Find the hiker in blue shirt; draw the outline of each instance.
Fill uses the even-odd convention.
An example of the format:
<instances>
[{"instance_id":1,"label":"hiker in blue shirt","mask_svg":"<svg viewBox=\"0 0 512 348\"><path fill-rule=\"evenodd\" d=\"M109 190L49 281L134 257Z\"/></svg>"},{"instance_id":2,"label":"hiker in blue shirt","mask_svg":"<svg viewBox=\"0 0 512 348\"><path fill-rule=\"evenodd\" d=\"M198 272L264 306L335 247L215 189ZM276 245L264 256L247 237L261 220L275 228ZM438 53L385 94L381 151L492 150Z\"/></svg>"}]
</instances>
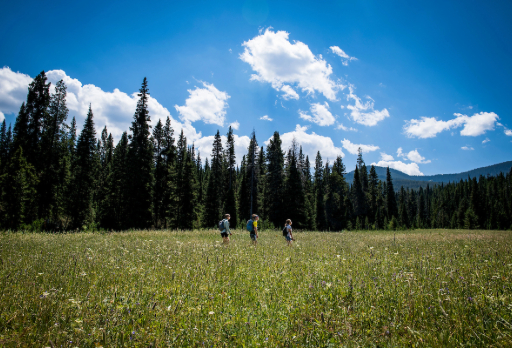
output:
<instances>
[{"instance_id":1,"label":"hiker in blue shirt","mask_svg":"<svg viewBox=\"0 0 512 348\"><path fill-rule=\"evenodd\" d=\"M225 213L224 218L219 224L219 227L221 231L221 236L223 239L223 243L227 245L229 242L230 241L229 237L232 233L230 232L229 223L230 218L230 214L226 214Z\"/></svg>"},{"instance_id":2,"label":"hiker in blue shirt","mask_svg":"<svg viewBox=\"0 0 512 348\"><path fill-rule=\"evenodd\" d=\"M251 219L247 221L247 229L250 233L250 237L252 242L256 247L257 244L258 234L257 221L259 220L259 216L255 214L253 214Z\"/></svg>"},{"instance_id":3,"label":"hiker in blue shirt","mask_svg":"<svg viewBox=\"0 0 512 348\"><path fill-rule=\"evenodd\" d=\"M293 240L292 229L291 224L292 226L292 221L289 219L287 219L283 230L283 236L285 236L288 246L291 246Z\"/></svg>"}]
</instances>

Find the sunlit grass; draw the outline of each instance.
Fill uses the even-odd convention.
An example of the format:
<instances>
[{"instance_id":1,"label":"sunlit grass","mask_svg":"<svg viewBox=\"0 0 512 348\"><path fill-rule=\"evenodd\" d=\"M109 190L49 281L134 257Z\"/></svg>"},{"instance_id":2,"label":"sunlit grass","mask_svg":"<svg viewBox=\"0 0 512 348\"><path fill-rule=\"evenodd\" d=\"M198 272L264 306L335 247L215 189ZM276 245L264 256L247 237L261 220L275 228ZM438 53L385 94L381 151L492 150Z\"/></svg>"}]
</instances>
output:
<instances>
[{"instance_id":1,"label":"sunlit grass","mask_svg":"<svg viewBox=\"0 0 512 348\"><path fill-rule=\"evenodd\" d=\"M512 346L512 322L511 280L512 268L512 238L510 232L451 230L422 230L395 235L391 232L293 233L297 240L290 249L279 232L261 232L257 248L251 247L248 232L233 234L230 246L223 246L218 232L198 231L183 232L149 231L103 234L4 234L0 236L0 346L49 347L87 347L208 346L392 346Z\"/></svg>"}]
</instances>

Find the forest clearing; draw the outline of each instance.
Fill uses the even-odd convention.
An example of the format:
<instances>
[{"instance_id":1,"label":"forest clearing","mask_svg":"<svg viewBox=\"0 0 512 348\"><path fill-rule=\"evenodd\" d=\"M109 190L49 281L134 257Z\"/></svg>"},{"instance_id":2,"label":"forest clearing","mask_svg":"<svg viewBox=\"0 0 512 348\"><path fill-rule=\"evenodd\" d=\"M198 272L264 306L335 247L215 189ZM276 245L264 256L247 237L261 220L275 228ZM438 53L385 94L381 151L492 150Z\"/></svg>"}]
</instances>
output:
<instances>
[{"instance_id":1,"label":"forest clearing","mask_svg":"<svg viewBox=\"0 0 512 348\"><path fill-rule=\"evenodd\" d=\"M248 232L235 231L229 246L223 246L218 231L134 231L118 233L82 233L70 234L4 233L0 236L0 282L2 286L0 305L0 347L61 347L273 346L426 346L435 347L458 346L512 346L512 289L510 277L512 269L512 235L506 231L460 230L369 231L333 233L309 232L293 232L297 241L288 248L280 231L261 230L257 247L251 246Z\"/></svg>"}]
</instances>

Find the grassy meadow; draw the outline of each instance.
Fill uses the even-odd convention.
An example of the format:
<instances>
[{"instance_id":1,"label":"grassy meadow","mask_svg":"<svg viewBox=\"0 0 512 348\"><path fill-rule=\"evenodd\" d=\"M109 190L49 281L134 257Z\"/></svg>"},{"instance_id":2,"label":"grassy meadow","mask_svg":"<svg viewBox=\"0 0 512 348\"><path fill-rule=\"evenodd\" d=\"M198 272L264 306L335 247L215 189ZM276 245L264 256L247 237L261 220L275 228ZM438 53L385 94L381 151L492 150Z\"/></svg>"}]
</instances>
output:
<instances>
[{"instance_id":1,"label":"grassy meadow","mask_svg":"<svg viewBox=\"0 0 512 348\"><path fill-rule=\"evenodd\" d=\"M501 347L512 346L512 232L453 230L419 230L407 232L355 232L333 233L302 232L294 234L297 240L292 248L288 248L280 232L262 231L256 248L251 246L248 232L235 232L228 247L223 246L218 231L136 231L120 233L34 234L0 234L0 347L93 347L244 346L248 347L303 346L319 347L338 346L417 346L424 347L477 346Z\"/></svg>"}]
</instances>

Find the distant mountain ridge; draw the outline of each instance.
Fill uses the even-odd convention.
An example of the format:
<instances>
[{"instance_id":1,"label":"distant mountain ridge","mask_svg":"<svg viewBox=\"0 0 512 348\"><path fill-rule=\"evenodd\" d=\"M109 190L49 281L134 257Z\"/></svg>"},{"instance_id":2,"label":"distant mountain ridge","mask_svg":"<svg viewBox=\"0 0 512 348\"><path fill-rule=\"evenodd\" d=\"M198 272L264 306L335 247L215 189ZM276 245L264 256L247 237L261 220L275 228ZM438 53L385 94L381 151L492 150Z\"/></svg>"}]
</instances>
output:
<instances>
[{"instance_id":1,"label":"distant mountain ridge","mask_svg":"<svg viewBox=\"0 0 512 348\"><path fill-rule=\"evenodd\" d=\"M427 184L431 186L438 184L444 183L444 184L456 182L470 178L478 178L481 176L496 176L503 172L505 174L511 171L512 165L512 161L505 162L489 166L483 167L460 173L454 174L443 174L420 176L412 176L391 168L390 170L395 190L399 190L402 185L404 188L417 189L420 187L426 188ZM379 180L385 181L387 168L375 166ZM345 177L348 183L352 184L354 174L354 170L345 175ZM371 165L367 167L369 172Z\"/></svg>"}]
</instances>

